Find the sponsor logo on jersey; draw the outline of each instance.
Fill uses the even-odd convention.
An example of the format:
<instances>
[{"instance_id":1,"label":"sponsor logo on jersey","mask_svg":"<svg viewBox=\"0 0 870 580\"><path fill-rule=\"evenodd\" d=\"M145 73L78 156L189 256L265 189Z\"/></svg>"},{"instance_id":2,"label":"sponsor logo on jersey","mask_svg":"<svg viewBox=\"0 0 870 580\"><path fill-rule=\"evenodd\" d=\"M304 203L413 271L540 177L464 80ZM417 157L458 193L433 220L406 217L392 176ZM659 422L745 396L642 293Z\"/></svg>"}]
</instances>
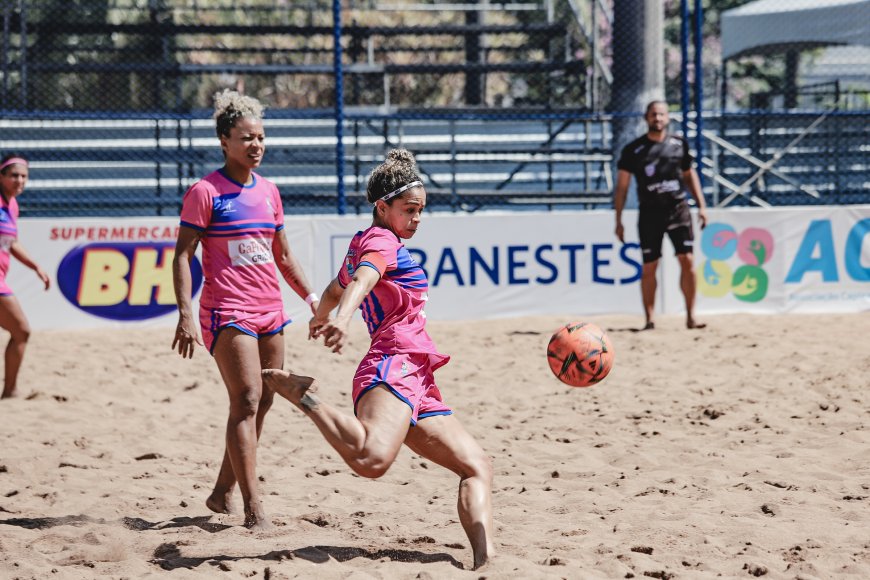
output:
<instances>
[{"instance_id":1,"label":"sponsor logo on jersey","mask_svg":"<svg viewBox=\"0 0 870 580\"><path fill-rule=\"evenodd\" d=\"M272 263L274 260L271 249L265 240L258 238L247 238L245 239L236 239L228 241L228 251L233 267L239 267L256 266L264 264Z\"/></svg>"}]
</instances>

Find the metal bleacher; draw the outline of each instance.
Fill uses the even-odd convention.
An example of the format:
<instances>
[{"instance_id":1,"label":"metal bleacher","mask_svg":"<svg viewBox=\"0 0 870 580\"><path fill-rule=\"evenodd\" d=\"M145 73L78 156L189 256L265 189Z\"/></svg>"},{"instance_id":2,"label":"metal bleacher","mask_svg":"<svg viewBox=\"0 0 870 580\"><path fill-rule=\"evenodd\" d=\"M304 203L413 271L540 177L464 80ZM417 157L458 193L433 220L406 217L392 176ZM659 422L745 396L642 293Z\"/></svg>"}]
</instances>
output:
<instances>
[{"instance_id":1,"label":"metal bleacher","mask_svg":"<svg viewBox=\"0 0 870 580\"><path fill-rule=\"evenodd\" d=\"M343 23L341 33L347 39L344 62L344 206L337 200L335 113L332 109L269 108L266 115L267 155L260 172L278 185L288 213L368 212L363 193L367 175L391 147L405 146L414 152L429 193L429 206L436 211L473 211L490 208L609 207L613 182L609 119L575 103L560 103L555 95L569 91L596 95L572 44L572 22L555 18L552 0L417 3L368 0L355 5L367 19ZM333 27L324 25L322 1L293 7L295 19L273 6L259 5L245 24L216 19L228 6L179 2L154 4L147 19L133 17L137 12L119 9L120 22L71 18L60 27L39 11L5 11L9 30L24 29L31 18L36 41L21 42L8 67L25 64L30 85L1 95L11 113L0 119L4 150L22 152L32 160L31 182L21 202L22 216L177 215L185 188L223 162L208 111L198 110L204 99L190 100L201 85L215 84L221 74L272 87L275 78L317 77L332 82ZM115 106L88 92L71 112L44 97L52 92L35 89L63 74L69 77L95 75L114 84L136 83L144 113L132 112L127 101ZM404 77L463 79L466 91L460 107L410 109L390 101ZM542 84L534 99L494 108L482 100L488 78L524 75ZM453 19L419 18L410 26L397 19L371 17L395 11L455 12ZM131 54L109 39L119 34L144 52ZM273 39L267 51L255 41L263 36ZM220 35L234 35L234 44L222 46ZM430 53L440 58L411 58L407 56ZM509 13L530 14L529 18L504 17ZM93 56L101 41L105 56ZM317 106L330 107L327 94ZM593 86L600 71L593 66ZM201 57L213 53L213 61Z\"/></svg>"},{"instance_id":2,"label":"metal bleacher","mask_svg":"<svg viewBox=\"0 0 870 580\"><path fill-rule=\"evenodd\" d=\"M820 112L756 113L727 113L707 122L705 157L702 161L702 172L707 178L706 194L713 206L829 205L867 203L870 199L870 116L866 111L858 112L828 110Z\"/></svg>"},{"instance_id":3,"label":"metal bleacher","mask_svg":"<svg viewBox=\"0 0 870 580\"><path fill-rule=\"evenodd\" d=\"M367 213L364 193L367 174L391 147L404 146L413 151L430 195L430 208L436 211L471 211L494 208L610 207L613 182L609 119L604 116L566 116L560 120L493 120L479 115L466 118L454 113L443 118L348 115L344 133L346 208L349 213ZM156 119L0 120L0 132L23 137L4 141L4 146L31 157L33 170L27 193L21 200L22 216L177 215L184 191L195 179L220 166L222 160L211 120L205 115ZM846 112L820 113L730 114L707 118L702 166L708 203L714 206L757 206L867 203L870 198L870 119L867 114ZM287 118L272 110L266 119L267 155L260 172L279 186L287 213L334 213L337 209L334 121L326 118Z\"/></svg>"},{"instance_id":4,"label":"metal bleacher","mask_svg":"<svg viewBox=\"0 0 870 580\"><path fill-rule=\"evenodd\" d=\"M608 128L603 120L567 118L559 122L526 121L493 122L489 120L364 118L351 118L345 130L345 182L348 212L368 212L364 197L367 174L391 147L403 146L413 150L430 195L429 206L434 210L470 211L496 207L551 207L556 204L589 207L609 203L612 183ZM201 116L151 119L0 120L0 132L27 137L5 141L4 145L29 157L33 165L27 195L21 199L22 216L81 215L177 215L185 189L199 177L220 166L222 161L212 121ZM334 120L286 118L266 116L267 156L260 173L278 184L287 213L334 213L337 207Z\"/></svg>"}]
</instances>

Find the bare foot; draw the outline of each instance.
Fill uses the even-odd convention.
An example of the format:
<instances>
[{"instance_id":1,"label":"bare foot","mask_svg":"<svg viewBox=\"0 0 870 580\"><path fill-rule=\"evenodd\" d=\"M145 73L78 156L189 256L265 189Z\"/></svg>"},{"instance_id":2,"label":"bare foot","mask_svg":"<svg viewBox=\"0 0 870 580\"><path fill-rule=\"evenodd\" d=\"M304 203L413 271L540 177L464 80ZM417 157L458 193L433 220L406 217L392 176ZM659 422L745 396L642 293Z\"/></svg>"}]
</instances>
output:
<instances>
[{"instance_id":1,"label":"bare foot","mask_svg":"<svg viewBox=\"0 0 870 580\"><path fill-rule=\"evenodd\" d=\"M216 490L206 499L206 506L212 511L216 513L229 514L237 513L232 498L233 493L232 490L222 493Z\"/></svg>"},{"instance_id":2,"label":"bare foot","mask_svg":"<svg viewBox=\"0 0 870 580\"><path fill-rule=\"evenodd\" d=\"M299 408L304 411L312 409L311 403L317 401L313 394L317 389L317 385L314 378L297 375L278 369L263 369L262 374L263 380L266 386L288 400Z\"/></svg>"},{"instance_id":3,"label":"bare foot","mask_svg":"<svg viewBox=\"0 0 870 580\"><path fill-rule=\"evenodd\" d=\"M644 327L643 326L642 330L651 330L655 329L655 323L651 321L648 321Z\"/></svg>"},{"instance_id":4,"label":"bare foot","mask_svg":"<svg viewBox=\"0 0 870 580\"><path fill-rule=\"evenodd\" d=\"M687 322L687 328L690 329L702 329L706 327L706 323L700 323L696 321L693 319L688 319Z\"/></svg>"},{"instance_id":5,"label":"bare foot","mask_svg":"<svg viewBox=\"0 0 870 580\"><path fill-rule=\"evenodd\" d=\"M250 530L255 531L264 531L273 529L275 527L272 523L262 512L262 508L259 508L255 511L246 511L244 526Z\"/></svg>"},{"instance_id":6,"label":"bare foot","mask_svg":"<svg viewBox=\"0 0 870 580\"><path fill-rule=\"evenodd\" d=\"M13 389L14 390L8 390L10 391L5 390L2 392L2 396L0 396L0 399L16 398L18 396L17 392Z\"/></svg>"}]
</instances>

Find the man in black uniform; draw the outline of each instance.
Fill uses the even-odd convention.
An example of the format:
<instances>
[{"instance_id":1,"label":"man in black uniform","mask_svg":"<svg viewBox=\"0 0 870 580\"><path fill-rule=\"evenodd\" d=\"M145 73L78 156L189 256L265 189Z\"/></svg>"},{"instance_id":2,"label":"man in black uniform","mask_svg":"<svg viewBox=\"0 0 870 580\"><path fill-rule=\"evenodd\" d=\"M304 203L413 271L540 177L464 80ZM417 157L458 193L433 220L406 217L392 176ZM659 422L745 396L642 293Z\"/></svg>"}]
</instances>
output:
<instances>
[{"instance_id":1,"label":"man in black uniform","mask_svg":"<svg viewBox=\"0 0 870 580\"><path fill-rule=\"evenodd\" d=\"M616 219L616 236L624 243L624 230L622 222L622 215L632 174L636 179L639 204L639 235L643 258L641 289L646 321L645 329L653 329L655 296L657 286L656 271L662 252L663 237L667 233L674 247L681 269L680 286L685 298L688 328L704 328L694 318L693 312L696 290L696 284L693 268L693 250L694 236L686 191L692 195L698 207L698 219L702 230L706 225L705 203L697 174L692 167L693 160L685 138L668 135L669 116L667 105L664 101L653 101L647 106L645 117L649 132L624 147L617 165L618 173L614 196Z\"/></svg>"}]
</instances>

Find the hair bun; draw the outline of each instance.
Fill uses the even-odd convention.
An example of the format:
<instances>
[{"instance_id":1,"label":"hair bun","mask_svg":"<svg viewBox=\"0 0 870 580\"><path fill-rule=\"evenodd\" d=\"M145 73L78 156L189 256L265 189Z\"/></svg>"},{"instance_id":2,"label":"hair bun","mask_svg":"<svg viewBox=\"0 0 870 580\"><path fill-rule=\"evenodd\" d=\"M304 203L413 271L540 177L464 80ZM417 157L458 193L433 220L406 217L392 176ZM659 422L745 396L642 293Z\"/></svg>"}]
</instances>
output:
<instances>
[{"instance_id":1,"label":"hair bun","mask_svg":"<svg viewBox=\"0 0 870 580\"><path fill-rule=\"evenodd\" d=\"M402 148L397 148L392 150L387 154L386 159L388 161L416 166L416 161L414 155L406 149Z\"/></svg>"}]
</instances>

